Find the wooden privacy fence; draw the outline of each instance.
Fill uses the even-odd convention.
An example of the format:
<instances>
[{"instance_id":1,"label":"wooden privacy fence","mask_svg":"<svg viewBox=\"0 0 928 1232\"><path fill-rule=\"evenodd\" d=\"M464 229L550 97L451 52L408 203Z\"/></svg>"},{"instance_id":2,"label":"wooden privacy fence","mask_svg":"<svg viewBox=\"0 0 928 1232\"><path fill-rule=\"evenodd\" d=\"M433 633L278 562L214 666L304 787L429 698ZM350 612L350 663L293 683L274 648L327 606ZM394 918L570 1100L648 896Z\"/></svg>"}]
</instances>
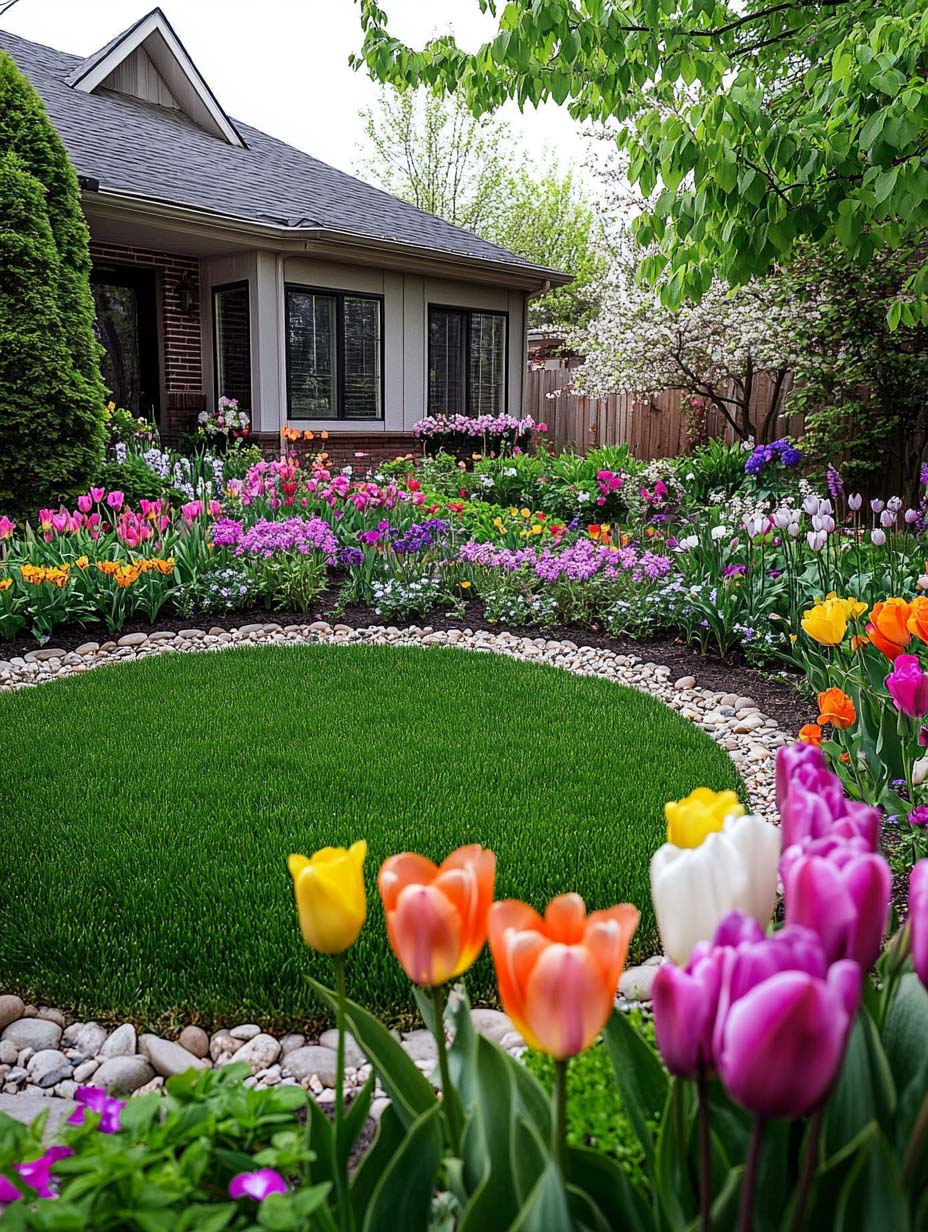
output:
<instances>
[{"instance_id":1,"label":"wooden privacy fence","mask_svg":"<svg viewBox=\"0 0 928 1232\"><path fill-rule=\"evenodd\" d=\"M574 374L570 368L538 368L527 371L524 413L549 426L546 436L558 452L571 451L583 454L599 446L627 444L632 455L644 461L687 453L691 446L692 415L680 390L666 390L653 395L621 394L600 398L566 392ZM717 408L709 407L700 438L720 437L732 442L736 439L734 431ZM751 402L752 422L757 423L770 408L770 386L765 376L756 377ZM802 434L802 416L780 415L774 436Z\"/></svg>"}]
</instances>

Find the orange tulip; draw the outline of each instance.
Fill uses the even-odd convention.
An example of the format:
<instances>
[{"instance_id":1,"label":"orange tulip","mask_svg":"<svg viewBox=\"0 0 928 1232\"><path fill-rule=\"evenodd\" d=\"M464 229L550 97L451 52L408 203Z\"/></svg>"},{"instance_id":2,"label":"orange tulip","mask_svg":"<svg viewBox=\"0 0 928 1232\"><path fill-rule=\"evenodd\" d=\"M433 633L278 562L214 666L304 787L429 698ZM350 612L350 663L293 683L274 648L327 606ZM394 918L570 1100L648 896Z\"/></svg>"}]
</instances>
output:
<instances>
[{"instance_id":1,"label":"orange tulip","mask_svg":"<svg viewBox=\"0 0 928 1232\"><path fill-rule=\"evenodd\" d=\"M841 690L834 686L818 694L818 703L820 712L817 719L818 724L831 724L835 729L843 730L853 726L857 718L856 710L853 700Z\"/></svg>"},{"instance_id":2,"label":"orange tulip","mask_svg":"<svg viewBox=\"0 0 928 1232\"><path fill-rule=\"evenodd\" d=\"M631 903L587 915L583 899L578 894L564 894L549 902L543 920L533 908L514 899L494 904L489 912L489 939L503 1007L529 1045L562 1061L588 1048L605 1025L612 1010L630 939L638 926L639 912Z\"/></svg>"},{"instance_id":3,"label":"orange tulip","mask_svg":"<svg viewBox=\"0 0 928 1232\"><path fill-rule=\"evenodd\" d=\"M813 723L802 726L797 735L798 741L820 747L823 733L820 726Z\"/></svg>"},{"instance_id":4,"label":"orange tulip","mask_svg":"<svg viewBox=\"0 0 928 1232\"><path fill-rule=\"evenodd\" d=\"M872 643L889 659L893 660L901 654L911 639L911 633L908 627L912 604L902 598L891 598L874 605L871 614L871 622L867 624L866 629Z\"/></svg>"},{"instance_id":5,"label":"orange tulip","mask_svg":"<svg viewBox=\"0 0 928 1232\"><path fill-rule=\"evenodd\" d=\"M473 964L485 942L487 933L487 914L493 899L496 862L494 853L477 845L458 848L439 867L423 856L407 852L390 857L381 868L377 882L384 905L389 939L395 954L407 975L413 982L424 986L437 987L462 974Z\"/></svg>"},{"instance_id":6,"label":"orange tulip","mask_svg":"<svg viewBox=\"0 0 928 1232\"><path fill-rule=\"evenodd\" d=\"M910 603L910 613L907 623L908 631L924 643L928 643L928 597L919 596Z\"/></svg>"}]
</instances>

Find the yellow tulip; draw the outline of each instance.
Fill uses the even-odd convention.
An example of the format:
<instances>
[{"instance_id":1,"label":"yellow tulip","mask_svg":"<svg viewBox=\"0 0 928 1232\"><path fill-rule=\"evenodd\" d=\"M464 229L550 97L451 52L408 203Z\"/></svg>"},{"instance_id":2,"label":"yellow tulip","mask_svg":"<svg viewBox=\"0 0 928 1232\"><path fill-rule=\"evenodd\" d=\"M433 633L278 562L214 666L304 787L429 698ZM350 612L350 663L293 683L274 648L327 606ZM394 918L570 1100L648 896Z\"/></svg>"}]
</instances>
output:
<instances>
[{"instance_id":1,"label":"yellow tulip","mask_svg":"<svg viewBox=\"0 0 928 1232\"><path fill-rule=\"evenodd\" d=\"M300 925L306 945L322 953L339 954L351 946L357 938L366 917L366 900L362 869L367 852L367 844L364 840L354 843L349 849L328 847L318 851L310 858L297 854L289 856L288 867L293 879Z\"/></svg>"},{"instance_id":2,"label":"yellow tulip","mask_svg":"<svg viewBox=\"0 0 928 1232\"><path fill-rule=\"evenodd\" d=\"M830 646L838 645L843 639L846 633L849 614L845 601L836 599L828 599L803 612L801 626L809 637L820 644Z\"/></svg>"},{"instance_id":3,"label":"yellow tulip","mask_svg":"<svg viewBox=\"0 0 928 1232\"><path fill-rule=\"evenodd\" d=\"M726 819L743 815L744 809L734 791L715 792L708 788L702 787L695 789L688 797L676 802L669 802L664 806L668 825L667 835L669 843L682 848L698 848L709 834L722 830Z\"/></svg>"}]
</instances>

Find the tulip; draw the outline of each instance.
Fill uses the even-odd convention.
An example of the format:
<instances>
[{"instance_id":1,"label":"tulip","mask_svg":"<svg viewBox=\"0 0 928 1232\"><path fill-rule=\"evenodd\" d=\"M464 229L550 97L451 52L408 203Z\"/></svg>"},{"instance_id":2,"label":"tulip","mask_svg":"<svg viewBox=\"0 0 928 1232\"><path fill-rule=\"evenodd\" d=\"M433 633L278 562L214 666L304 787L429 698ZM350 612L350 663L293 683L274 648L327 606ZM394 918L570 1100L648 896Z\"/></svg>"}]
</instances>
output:
<instances>
[{"instance_id":1,"label":"tulip","mask_svg":"<svg viewBox=\"0 0 928 1232\"><path fill-rule=\"evenodd\" d=\"M870 501L870 507L873 513L878 513L884 509L884 504L882 500L875 498Z\"/></svg>"},{"instance_id":2,"label":"tulip","mask_svg":"<svg viewBox=\"0 0 928 1232\"><path fill-rule=\"evenodd\" d=\"M666 962L659 968L652 985L652 1007L654 1014L657 1045L666 1068L677 1077L691 1079L706 1075L714 1069L712 1042L721 981L721 950L705 954L694 954L685 969Z\"/></svg>"},{"instance_id":3,"label":"tulip","mask_svg":"<svg viewBox=\"0 0 928 1232\"><path fill-rule=\"evenodd\" d=\"M117 511L122 508L124 501L124 493L117 490L113 490L107 495L106 502L110 509Z\"/></svg>"},{"instance_id":4,"label":"tulip","mask_svg":"<svg viewBox=\"0 0 928 1232\"><path fill-rule=\"evenodd\" d=\"M902 598L891 598L873 605L870 622L865 628L873 644L889 659L895 659L902 653L911 638L911 634L907 626L911 612L911 604Z\"/></svg>"},{"instance_id":5,"label":"tulip","mask_svg":"<svg viewBox=\"0 0 928 1232\"><path fill-rule=\"evenodd\" d=\"M880 524L883 529L889 529L894 525L897 515L888 509L882 512L880 516Z\"/></svg>"},{"instance_id":6,"label":"tulip","mask_svg":"<svg viewBox=\"0 0 928 1232\"><path fill-rule=\"evenodd\" d=\"M710 832L699 847L687 848L668 843L659 848L652 859L650 869L652 899L664 951L673 962L684 966L698 942L710 940L721 920L735 910L753 917L762 928L769 923L775 906L780 845L780 830L755 815L728 815L721 831Z\"/></svg>"},{"instance_id":7,"label":"tulip","mask_svg":"<svg viewBox=\"0 0 928 1232\"><path fill-rule=\"evenodd\" d=\"M858 963L863 970L868 970L879 955L888 912L892 883L889 866L883 857L869 850L865 840L840 838L832 835L789 848L785 853L780 868L784 889L786 922L807 926L818 934L829 963L846 958Z\"/></svg>"},{"instance_id":8,"label":"tulip","mask_svg":"<svg viewBox=\"0 0 928 1232\"><path fill-rule=\"evenodd\" d=\"M667 841L678 847L689 848L698 847L710 833L720 831L729 816L741 816L745 811L734 792L729 790L718 793L704 787L695 789L689 796L680 801L665 803L665 813L667 820Z\"/></svg>"},{"instance_id":9,"label":"tulip","mask_svg":"<svg viewBox=\"0 0 928 1232\"><path fill-rule=\"evenodd\" d=\"M310 858L296 854L289 856L288 867L293 879L300 924L304 940L309 947L326 954L340 954L354 943L366 918L366 900L362 871L368 845L362 840L353 844L350 849L326 847L317 852Z\"/></svg>"},{"instance_id":10,"label":"tulip","mask_svg":"<svg viewBox=\"0 0 928 1232\"><path fill-rule=\"evenodd\" d=\"M288 1192L287 1185L280 1173L273 1169L265 1168L254 1171L240 1173L233 1177L228 1186L229 1196L234 1199L246 1197L259 1203L272 1194L283 1194Z\"/></svg>"},{"instance_id":11,"label":"tulip","mask_svg":"<svg viewBox=\"0 0 928 1232\"><path fill-rule=\"evenodd\" d=\"M823 753L818 747L794 745L778 750L776 772L776 796L780 814L784 849L808 839L817 839L829 836L864 839L869 850L876 850L879 844L881 821L879 810L862 802L846 800L840 779L827 769Z\"/></svg>"},{"instance_id":12,"label":"tulip","mask_svg":"<svg viewBox=\"0 0 928 1232\"><path fill-rule=\"evenodd\" d=\"M915 655L900 654L895 658L893 670L885 679L886 686L897 710L910 717L916 718L928 715L928 678L922 669L918 659Z\"/></svg>"},{"instance_id":13,"label":"tulip","mask_svg":"<svg viewBox=\"0 0 928 1232\"><path fill-rule=\"evenodd\" d=\"M848 496L847 501L848 506L851 511L855 512L859 511L862 506L862 497L860 493L855 493Z\"/></svg>"},{"instance_id":14,"label":"tulip","mask_svg":"<svg viewBox=\"0 0 928 1232\"><path fill-rule=\"evenodd\" d=\"M808 744L816 747L820 747L822 739L822 731L820 725L810 723L802 726L797 733L797 741Z\"/></svg>"},{"instance_id":15,"label":"tulip","mask_svg":"<svg viewBox=\"0 0 928 1232\"><path fill-rule=\"evenodd\" d=\"M575 894L565 894L549 902L543 919L532 907L513 899L493 904L489 913L489 939L503 1007L528 1044L562 1062L592 1045L611 1014L628 947L639 920L639 911L628 903L587 915L584 900Z\"/></svg>"},{"instance_id":16,"label":"tulip","mask_svg":"<svg viewBox=\"0 0 928 1232\"><path fill-rule=\"evenodd\" d=\"M817 723L822 724L831 724L836 730L844 730L852 726L856 721L857 717L856 710L853 700L841 690L834 686L818 694L819 713Z\"/></svg>"},{"instance_id":17,"label":"tulip","mask_svg":"<svg viewBox=\"0 0 928 1232\"><path fill-rule=\"evenodd\" d=\"M872 545L876 547L881 547L885 545L886 541L886 535L884 530L880 528L876 528L871 531L870 537Z\"/></svg>"},{"instance_id":18,"label":"tulip","mask_svg":"<svg viewBox=\"0 0 928 1232\"><path fill-rule=\"evenodd\" d=\"M848 613L844 604L837 600L826 600L803 612L801 623L803 629L808 636L820 644L828 646L838 645L845 636L848 620Z\"/></svg>"},{"instance_id":19,"label":"tulip","mask_svg":"<svg viewBox=\"0 0 928 1232\"><path fill-rule=\"evenodd\" d=\"M813 551L821 551L824 547L827 541L827 534L822 530L817 530L807 533L807 540L809 548Z\"/></svg>"},{"instance_id":20,"label":"tulip","mask_svg":"<svg viewBox=\"0 0 928 1232\"><path fill-rule=\"evenodd\" d=\"M919 515L918 511L915 509L909 508L904 511L904 520L907 525L911 525L917 522Z\"/></svg>"},{"instance_id":21,"label":"tulip","mask_svg":"<svg viewBox=\"0 0 928 1232\"><path fill-rule=\"evenodd\" d=\"M439 866L419 855L406 853L390 857L380 869L379 887L385 910L389 940L395 954L407 975L414 983L435 988L467 971L479 954L487 935L487 914L493 899L496 861L494 853L475 844L458 849Z\"/></svg>"},{"instance_id":22,"label":"tulip","mask_svg":"<svg viewBox=\"0 0 928 1232\"><path fill-rule=\"evenodd\" d=\"M101 487L91 487L89 491L92 498L95 503L99 503L103 499L105 492L105 488Z\"/></svg>"},{"instance_id":23,"label":"tulip","mask_svg":"<svg viewBox=\"0 0 928 1232\"><path fill-rule=\"evenodd\" d=\"M910 602L910 610L906 625L909 632L924 643L928 643L928 596L919 596Z\"/></svg>"},{"instance_id":24,"label":"tulip","mask_svg":"<svg viewBox=\"0 0 928 1232\"><path fill-rule=\"evenodd\" d=\"M859 1003L861 983L860 968L850 960L833 964L824 980L801 970L783 970L754 985L730 1005L718 1031L717 1063L720 1075L732 1098L762 1119L803 1117L824 1099L838 1073L852 1021Z\"/></svg>"},{"instance_id":25,"label":"tulip","mask_svg":"<svg viewBox=\"0 0 928 1232\"><path fill-rule=\"evenodd\" d=\"M908 923L911 935L912 954L915 972L923 985L928 989L928 858L917 861L911 872L909 883L909 908Z\"/></svg>"},{"instance_id":26,"label":"tulip","mask_svg":"<svg viewBox=\"0 0 928 1232\"><path fill-rule=\"evenodd\" d=\"M77 497L77 505L80 512L87 515L92 509L93 502L90 494L85 494Z\"/></svg>"},{"instance_id":27,"label":"tulip","mask_svg":"<svg viewBox=\"0 0 928 1232\"><path fill-rule=\"evenodd\" d=\"M887 508L891 513L896 514L901 510L904 503L903 499L900 496L896 495L889 498L887 502Z\"/></svg>"}]
</instances>

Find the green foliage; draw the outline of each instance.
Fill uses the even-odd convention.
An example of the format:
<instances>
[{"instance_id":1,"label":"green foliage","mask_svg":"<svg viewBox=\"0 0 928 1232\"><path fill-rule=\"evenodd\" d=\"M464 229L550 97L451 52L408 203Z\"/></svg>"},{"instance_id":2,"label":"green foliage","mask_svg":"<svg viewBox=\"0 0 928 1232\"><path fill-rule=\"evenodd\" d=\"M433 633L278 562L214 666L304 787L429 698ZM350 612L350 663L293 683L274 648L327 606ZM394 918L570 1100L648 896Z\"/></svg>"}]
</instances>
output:
<instances>
[{"instance_id":1,"label":"green foliage","mask_svg":"<svg viewBox=\"0 0 928 1232\"><path fill-rule=\"evenodd\" d=\"M463 90L471 110L480 115L513 98L522 106L549 99L568 104L574 117L617 124L619 145L629 154L629 178L652 203L636 224L640 242L659 246L644 274L651 281L666 272L662 295L669 308L705 292L714 276L738 286L790 257L798 239L839 244L862 266L877 249L919 237L928 222L928 13L922 0L903 0L889 8L861 0L835 5L685 0L669 5L637 0L618 6L598 0L516 0L499 7L497 36L469 53L448 36L436 38L418 52L389 35L386 11L374 0L361 0L362 62L374 78L399 86L425 84L440 90ZM923 255L904 295L890 308L890 325L928 320L928 264Z\"/></svg>"},{"instance_id":2,"label":"green foliage","mask_svg":"<svg viewBox=\"0 0 928 1232\"><path fill-rule=\"evenodd\" d=\"M7 55L0 53L0 157L4 158L3 193L0 230L2 294L0 301L0 506L22 508L75 494L85 488L93 467L102 452L104 395L93 328L94 311L89 282L90 264L87 227L81 211L77 178L36 92Z\"/></svg>"},{"instance_id":3,"label":"green foliage","mask_svg":"<svg viewBox=\"0 0 928 1232\"><path fill-rule=\"evenodd\" d=\"M137 506L140 499L155 500L164 495L168 481L161 480L144 462L138 455L129 454L124 462L107 461L96 467L91 478L92 485L104 487L109 491L117 490L124 493L127 505Z\"/></svg>"},{"instance_id":4,"label":"green foliage","mask_svg":"<svg viewBox=\"0 0 928 1232\"><path fill-rule=\"evenodd\" d=\"M718 789L742 787L727 753L656 699L611 683L497 657L409 648L300 646L237 650L231 654L169 655L0 696L0 723L5 734L0 797L17 800L17 825L9 828L0 875L0 933L19 940L0 948L0 985L75 1007L83 1017L124 1015L143 1021L192 1011L220 1021L319 1022L319 1009L301 977L304 970L327 979L327 960L305 952L300 942L286 862L288 854L366 838L370 920L348 957L348 984L374 1011L394 1021L411 1010L408 986L386 943L375 876L383 859L397 851L416 850L439 860L462 843L481 842L498 852L497 897L517 895L541 908L553 895L576 889L592 909L632 900L643 911L633 956L653 954L655 928L648 895L649 857L663 839L663 805L702 784ZM474 999L491 1004L497 994L486 954L467 977ZM557 766L558 792L551 792L547 768Z\"/></svg>"},{"instance_id":5,"label":"green foliage","mask_svg":"<svg viewBox=\"0 0 928 1232\"><path fill-rule=\"evenodd\" d=\"M696 447L688 460L681 465L680 472L685 478L687 501L695 505L704 504L712 494L720 492L727 496L731 496L743 489L748 481L745 471L745 463L749 455L740 444L729 444L720 438L716 438Z\"/></svg>"}]
</instances>

